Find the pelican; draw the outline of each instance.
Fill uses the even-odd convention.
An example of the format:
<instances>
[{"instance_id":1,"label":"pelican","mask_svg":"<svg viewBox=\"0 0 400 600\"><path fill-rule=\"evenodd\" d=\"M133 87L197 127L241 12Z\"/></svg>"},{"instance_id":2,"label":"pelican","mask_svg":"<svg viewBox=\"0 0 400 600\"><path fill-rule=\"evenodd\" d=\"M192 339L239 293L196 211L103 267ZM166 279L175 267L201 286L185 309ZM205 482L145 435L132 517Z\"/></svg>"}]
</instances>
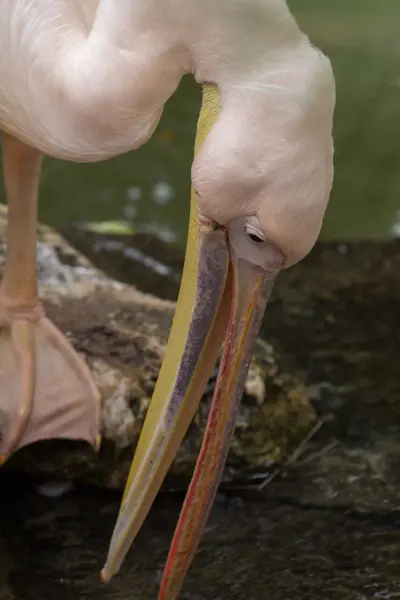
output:
<instances>
[{"instance_id":1,"label":"pelican","mask_svg":"<svg viewBox=\"0 0 400 600\"><path fill-rule=\"evenodd\" d=\"M6 267L0 290L0 452L2 464L20 447L45 438L83 439L98 448L100 441L100 397L87 366L56 327L46 318L38 296L36 270L36 208L42 155L78 162L100 161L138 148L152 136L166 103L185 74L192 74L203 89L192 173L191 211L185 265L176 312L164 361L131 468L101 579L108 582L118 571L151 506L190 423L222 346L223 352L210 415L201 451L170 549L160 592L160 600L176 599L208 517L225 462L254 343L277 273L301 260L316 242L329 198L333 176L332 124L335 100L334 78L329 60L301 31L284 0L30 0L0 0L0 128L3 133L3 161L6 196L9 208Z\"/></svg>"}]
</instances>

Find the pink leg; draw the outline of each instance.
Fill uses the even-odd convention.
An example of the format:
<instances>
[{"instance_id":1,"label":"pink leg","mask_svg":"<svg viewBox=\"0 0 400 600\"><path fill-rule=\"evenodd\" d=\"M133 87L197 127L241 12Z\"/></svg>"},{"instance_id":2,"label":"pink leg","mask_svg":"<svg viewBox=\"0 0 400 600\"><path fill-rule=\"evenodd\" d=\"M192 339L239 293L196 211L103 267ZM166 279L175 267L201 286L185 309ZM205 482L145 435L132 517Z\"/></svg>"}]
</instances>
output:
<instances>
[{"instance_id":1,"label":"pink leg","mask_svg":"<svg viewBox=\"0 0 400 600\"><path fill-rule=\"evenodd\" d=\"M11 454L27 444L43 439L64 438L86 440L97 448L100 442L100 397L88 368L59 330L45 317L38 299L36 267L36 206L42 155L13 137L3 134L3 149L4 175L9 214L7 241L7 265L0 289L0 464L4 463Z\"/></svg>"}]
</instances>

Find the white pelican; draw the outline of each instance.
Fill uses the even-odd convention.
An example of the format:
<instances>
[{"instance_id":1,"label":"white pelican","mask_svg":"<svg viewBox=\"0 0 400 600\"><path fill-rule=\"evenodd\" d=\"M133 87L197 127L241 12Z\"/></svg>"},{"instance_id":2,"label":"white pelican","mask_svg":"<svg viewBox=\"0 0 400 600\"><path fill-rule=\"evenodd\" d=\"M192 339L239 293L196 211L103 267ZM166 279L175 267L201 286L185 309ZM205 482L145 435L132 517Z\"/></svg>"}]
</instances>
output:
<instances>
[{"instance_id":1,"label":"white pelican","mask_svg":"<svg viewBox=\"0 0 400 600\"><path fill-rule=\"evenodd\" d=\"M100 438L100 399L89 371L62 335L44 316L37 295L35 246L36 204L42 154L74 161L98 161L139 147L152 135L168 98L174 93L183 74L191 73L204 88L192 174L193 191L186 261L176 313L166 355L134 460L102 577L106 582L117 572L128 549L145 518L196 409L203 390L225 337L224 351L204 443L170 551L160 594L163 600L175 600L200 538L223 468L253 346L274 279L281 268L293 265L307 254L316 241L330 193L333 174L332 123L335 99L334 80L329 60L302 33L283 0L0 0L0 128L3 132L3 153L6 193L9 208L8 261L1 287L0 385L1 428L0 451L3 462L13 451L36 440L53 437L80 438L98 446Z\"/></svg>"}]
</instances>

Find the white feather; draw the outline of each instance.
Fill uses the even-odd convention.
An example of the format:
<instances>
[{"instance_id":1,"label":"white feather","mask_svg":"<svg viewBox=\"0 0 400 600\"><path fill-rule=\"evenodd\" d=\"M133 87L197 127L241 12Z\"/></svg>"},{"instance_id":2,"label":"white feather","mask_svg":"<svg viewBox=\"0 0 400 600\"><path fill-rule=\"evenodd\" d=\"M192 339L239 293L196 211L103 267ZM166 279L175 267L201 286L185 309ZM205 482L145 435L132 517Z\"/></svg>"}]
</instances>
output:
<instances>
[{"instance_id":1,"label":"white feather","mask_svg":"<svg viewBox=\"0 0 400 600\"><path fill-rule=\"evenodd\" d=\"M222 113L194 163L192 175L201 211L222 224L239 215L255 215L264 234L283 250L290 265L302 258L314 244L319 232L331 189L333 173L332 119L335 99L334 80L328 59L312 45L298 27L284 0L87 0L0 0L0 128L10 133L47 154L76 161L96 161L137 148L151 136L160 118L165 103L174 92L183 74L191 72L197 80L218 85L223 102Z\"/></svg>"}]
</instances>

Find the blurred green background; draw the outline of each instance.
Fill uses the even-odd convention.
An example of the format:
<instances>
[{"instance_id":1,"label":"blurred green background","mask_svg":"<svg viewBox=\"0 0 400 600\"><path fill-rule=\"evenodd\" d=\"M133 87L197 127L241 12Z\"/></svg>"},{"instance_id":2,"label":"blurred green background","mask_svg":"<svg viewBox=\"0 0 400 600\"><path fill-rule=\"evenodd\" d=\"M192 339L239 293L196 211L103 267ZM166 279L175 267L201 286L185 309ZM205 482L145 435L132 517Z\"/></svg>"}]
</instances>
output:
<instances>
[{"instance_id":1,"label":"blurred green background","mask_svg":"<svg viewBox=\"0 0 400 600\"><path fill-rule=\"evenodd\" d=\"M400 231L400 57L399 40L400 0L290 0L290 5L304 30L332 59L337 81L338 97L335 124L336 154L336 176L334 190L322 233L323 239L344 240L363 238L385 238ZM165 240L182 246L185 240L189 205L188 201L194 133L201 92L191 78L185 78L173 99L168 103L161 123L152 140L137 152L95 165L79 165L46 159L41 188L40 220L61 229L77 221L109 221L130 220L136 231L156 232Z\"/></svg>"}]
</instances>

